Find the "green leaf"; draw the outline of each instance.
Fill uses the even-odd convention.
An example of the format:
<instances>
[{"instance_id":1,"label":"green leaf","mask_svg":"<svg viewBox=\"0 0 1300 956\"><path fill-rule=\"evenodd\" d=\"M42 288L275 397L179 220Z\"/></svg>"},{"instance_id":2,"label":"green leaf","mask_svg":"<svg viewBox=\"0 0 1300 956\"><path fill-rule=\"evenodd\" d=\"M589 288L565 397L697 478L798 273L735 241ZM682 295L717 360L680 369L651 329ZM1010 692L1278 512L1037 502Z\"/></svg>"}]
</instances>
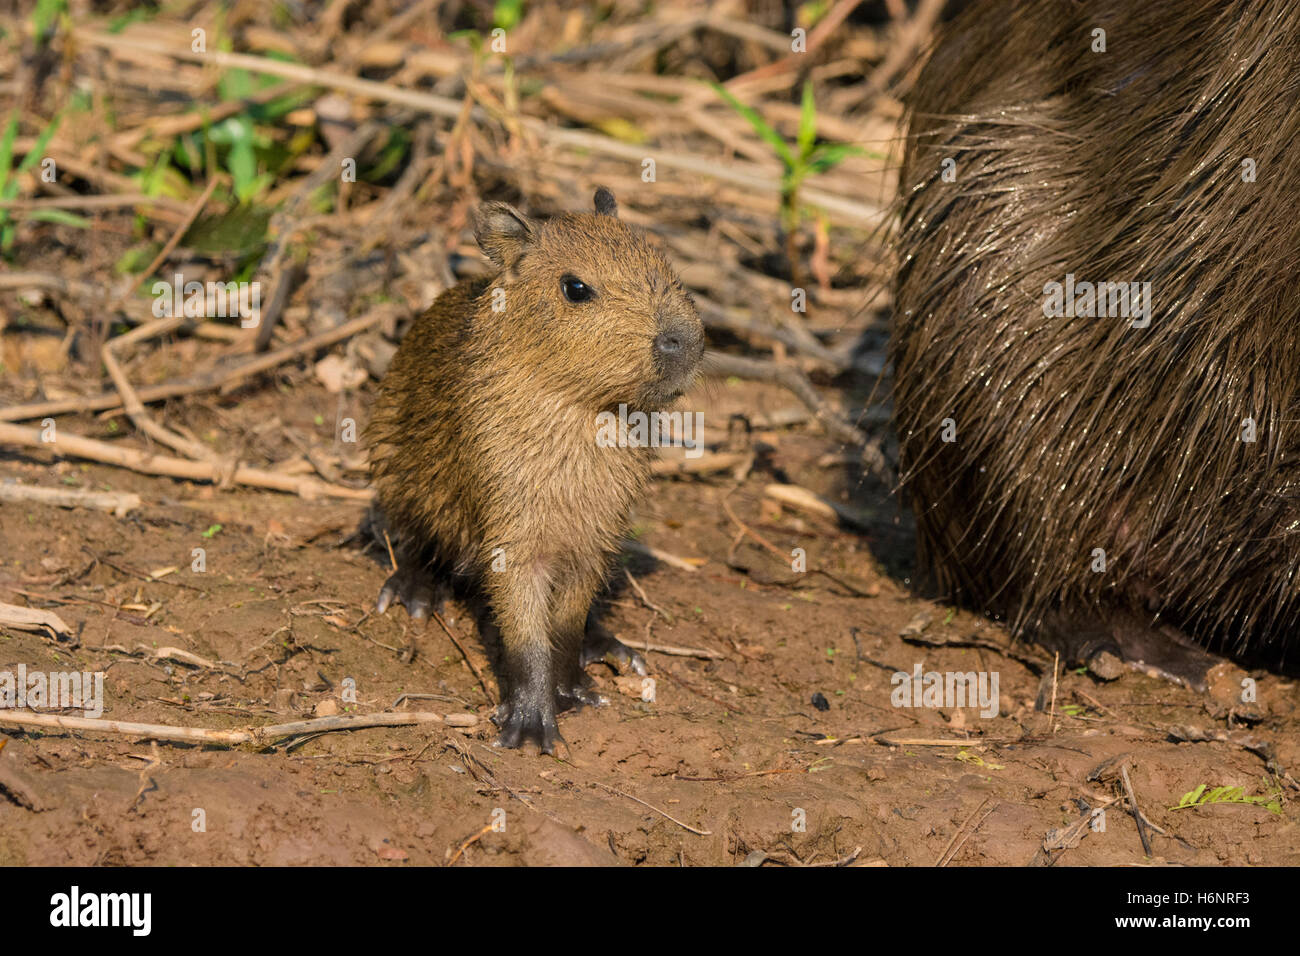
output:
<instances>
[{"instance_id":1,"label":"green leaf","mask_svg":"<svg viewBox=\"0 0 1300 956\"><path fill-rule=\"evenodd\" d=\"M203 160L202 154L198 147L198 138L193 132L177 138L173 150L173 156L176 163L193 172L201 169Z\"/></svg>"},{"instance_id":2,"label":"green leaf","mask_svg":"<svg viewBox=\"0 0 1300 956\"><path fill-rule=\"evenodd\" d=\"M162 243L151 243L135 246L127 250L114 264L114 271L120 274L137 274L143 271L154 259L162 247Z\"/></svg>"},{"instance_id":3,"label":"green leaf","mask_svg":"<svg viewBox=\"0 0 1300 956\"><path fill-rule=\"evenodd\" d=\"M811 156L816 138L816 113L814 101L814 91L811 81L805 81L803 88L799 127L797 137L798 154L802 160Z\"/></svg>"},{"instance_id":4,"label":"green leaf","mask_svg":"<svg viewBox=\"0 0 1300 956\"><path fill-rule=\"evenodd\" d=\"M221 100L228 101L242 99L251 95L253 91L252 79L247 70L236 68L227 71L220 78L218 82L218 93Z\"/></svg>"},{"instance_id":5,"label":"green leaf","mask_svg":"<svg viewBox=\"0 0 1300 956\"><path fill-rule=\"evenodd\" d=\"M57 116L38 136L33 146L27 153L17 169L21 172L27 171L36 165L42 158L48 144L59 124L59 120Z\"/></svg>"},{"instance_id":6,"label":"green leaf","mask_svg":"<svg viewBox=\"0 0 1300 956\"><path fill-rule=\"evenodd\" d=\"M27 219L47 222L81 228L89 228L92 222L84 217L59 209L42 209L33 211L27 214Z\"/></svg>"},{"instance_id":7,"label":"green leaf","mask_svg":"<svg viewBox=\"0 0 1300 956\"><path fill-rule=\"evenodd\" d=\"M11 115L3 135L0 139L0 198L11 199L17 188L17 182L12 183L12 189L9 181L14 143L17 134L18 126L17 114L15 110Z\"/></svg>"},{"instance_id":8,"label":"green leaf","mask_svg":"<svg viewBox=\"0 0 1300 956\"><path fill-rule=\"evenodd\" d=\"M107 32L114 34L120 33L128 26L138 22L146 22L154 16L153 11L142 9L136 9L110 19L106 26Z\"/></svg>"},{"instance_id":9,"label":"green leaf","mask_svg":"<svg viewBox=\"0 0 1300 956\"><path fill-rule=\"evenodd\" d=\"M257 176L257 163L251 136L251 125L248 125L248 135L239 137L232 145L226 160L227 169L231 174L236 195L241 201L249 198L253 193L254 182Z\"/></svg>"},{"instance_id":10,"label":"green leaf","mask_svg":"<svg viewBox=\"0 0 1300 956\"><path fill-rule=\"evenodd\" d=\"M467 29L457 31L447 34L446 39L453 42L461 40L466 40L473 54L477 57L481 53L483 42L482 35L476 30Z\"/></svg>"},{"instance_id":11,"label":"green leaf","mask_svg":"<svg viewBox=\"0 0 1300 956\"><path fill-rule=\"evenodd\" d=\"M809 158L808 168L811 173L818 174L825 172L837 165L850 156L863 155L866 151L856 145L839 143L841 144L823 144L815 148Z\"/></svg>"},{"instance_id":12,"label":"green leaf","mask_svg":"<svg viewBox=\"0 0 1300 956\"><path fill-rule=\"evenodd\" d=\"M66 9L66 0L38 0L32 15L33 32L39 43L46 32Z\"/></svg>"},{"instance_id":13,"label":"green leaf","mask_svg":"<svg viewBox=\"0 0 1300 956\"><path fill-rule=\"evenodd\" d=\"M1222 786L1207 790L1207 785L1201 784L1194 790L1183 795L1175 807L1169 808L1173 810L1192 808L1214 804L1232 804L1258 806L1280 816L1281 804L1278 798L1280 789L1266 795L1255 796L1246 794L1244 788L1239 786Z\"/></svg>"},{"instance_id":14,"label":"green leaf","mask_svg":"<svg viewBox=\"0 0 1300 956\"><path fill-rule=\"evenodd\" d=\"M360 178L372 183L381 180L395 170L409 151L411 136L402 127L392 127L384 145L380 150L374 165L362 171Z\"/></svg>"},{"instance_id":15,"label":"green leaf","mask_svg":"<svg viewBox=\"0 0 1300 956\"><path fill-rule=\"evenodd\" d=\"M495 26L508 30L516 26L522 17L523 7L523 0L497 0L494 7L494 20Z\"/></svg>"},{"instance_id":16,"label":"green leaf","mask_svg":"<svg viewBox=\"0 0 1300 956\"><path fill-rule=\"evenodd\" d=\"M710 81L710 85L728 104L749 122L759 136L770 145L787 168L792 170L796 165L795 158L789 146L775 129L768 124L753 108L742 103L732 94L718 83Z\"/></svg>"},{"instance_id":17,"label":"green leaf","mask_svg":"<svg viewBox=\"0 0 1300 956\"><path fill-rule=\"evenodd\" d=\"M255 251L265 244L271 211L262 207L242 203L226 212L200 218L189 230L183 240L185 245L204 255L222 256L227 255L245 255Z\"/></svg>"},{"instance_id":18,"label":"green leaf","mask_svg":"<svg viewBox=\"0 0 1300 956\"><path fill-rule=\"evenodd\" d=\"M262 104L250 104L246 114L255 122L272 123L313 99L317 94L316 90L309 88L290 91Z\"/></svg>"}]
</instances>

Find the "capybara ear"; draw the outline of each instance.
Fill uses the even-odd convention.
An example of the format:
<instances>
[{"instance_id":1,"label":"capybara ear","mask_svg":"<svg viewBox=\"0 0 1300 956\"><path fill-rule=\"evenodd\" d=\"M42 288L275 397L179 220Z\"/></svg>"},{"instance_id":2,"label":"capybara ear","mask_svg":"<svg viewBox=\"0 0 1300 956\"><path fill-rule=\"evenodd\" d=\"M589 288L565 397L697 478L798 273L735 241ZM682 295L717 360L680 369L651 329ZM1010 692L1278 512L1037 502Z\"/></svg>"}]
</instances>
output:
<instances>
[{"instance_id":1,"label":"capybara ear","mask_svg":"<svg viewBox=\"0 0 1300 956\"><path fill-rule=\"evenodd\" d=\"M508 204L494 201L481 204L473 215L473 227L477 243L492 262L501 267L508 267L518 260L533 236L533 226L528 218Z\"/></svg>"},{"instance_id":2,"label":"capybara ear","mask_svg":"<svg viewBox=\"0 0 1300 956\"><path fill-rule=\"evenodd\" d=\"M600 215L605 215L617 218L618 213L617 203L613 193L606 186L599 186L595 192L594 201L596 213Z\"/></svg>"}]
</instances>

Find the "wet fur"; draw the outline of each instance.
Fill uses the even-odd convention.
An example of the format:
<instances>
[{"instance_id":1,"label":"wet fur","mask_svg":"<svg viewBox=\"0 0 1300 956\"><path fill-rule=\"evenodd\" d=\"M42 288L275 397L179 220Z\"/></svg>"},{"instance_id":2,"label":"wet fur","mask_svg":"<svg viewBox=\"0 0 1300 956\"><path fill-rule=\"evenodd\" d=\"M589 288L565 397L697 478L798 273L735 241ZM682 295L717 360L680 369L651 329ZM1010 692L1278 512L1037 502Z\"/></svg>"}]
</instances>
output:
<instances>
[{"instance_id":1,"label":"wet fur","mask_svg":"<svg viewBox=\"0 0 1300 956\"><path fill-rule=\"evenodd\" d=\"M1136 608L1228 653L1257 652L1277 663L1296 650L1300 600L1300 199L1300 4L1292 0L1167 0L1076 4L1052 0L974 3L942 33L909 101L910 136L902 179L899 277L891 352L901 473L917 516L920 559L943 588L1009 618L1017 631L1032 633L1061 611L1084 618L1110 608ZM1046 318L1043 285L1069 272L1081 280L1151 281L1154 301L1150 328L1133 330L1126 319ZM957 442L940 442L940 421L951 416L957 423ZM1090 53L1090 33L1105 28L1108 53ZM1257 424L1257 444L1239 442L1243 418ZM1089 570L1094 547L1106 550L1107 573ZM957 162L957 182L940 181L941 161ZM1243 183L1241 162L1256 160L1257 182Z\"/></svg>"}]
</instances>

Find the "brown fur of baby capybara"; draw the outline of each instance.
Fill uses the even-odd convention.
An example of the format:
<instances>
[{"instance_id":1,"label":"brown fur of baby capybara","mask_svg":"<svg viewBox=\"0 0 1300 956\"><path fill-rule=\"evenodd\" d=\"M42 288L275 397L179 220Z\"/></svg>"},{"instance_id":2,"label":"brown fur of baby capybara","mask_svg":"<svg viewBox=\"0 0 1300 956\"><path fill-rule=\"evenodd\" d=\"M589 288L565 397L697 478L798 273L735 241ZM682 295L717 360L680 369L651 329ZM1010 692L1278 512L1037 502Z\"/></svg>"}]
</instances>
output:
<instances>
[{"instance_id":1,"label":"brown fur of baby capybara","mask_svg":"<svg viewBox=\"0 0 1300 956\"><path fill-rule=\"evenodd\" d=\"M908 102L910 130L901 186L900 268L891 348L901 473L916 514L921 560L944 589L1009 619L1017 631L1033 634L1050 618L1084 620L1117 608L1174 626L1202 643L1293 669L1300 643L1300 123L1300 1L1283 0L1138 0L1081 4L1049 0L990 0L971 5L942 32ZM1136 329L1127 318L1047 317L1044 286L1071 273L1082 281L1151 282L1151 325ZM1106 53L1091 52L1095 28L1105 29ZM956 442L940 440L945 418L956 424ZM956 182L941 179L946 158L955 160ZM1245 419L1254 421L1256 442L1241 441ZM1095 572L1096 548L1105 551L1105 571ZM1246 159L1253 160L1255 181L1243 181Z\"/></svg>"},{"instance_id":2,"label":"brown fur of baby capybara","mask_svg":"<svg viewBox=\"0 0 1300 956\"><path fill-rule=\"evenodd\" d=\"M557 708L594 700L578 660L587 614L626 529L630 509L650 476L649 449L597 444L597 415L622 405L647 412L664 407L689 384L703 351L703 331L694 306L665 258L643 235L618 220L612 194L599 190L595 212L534 221L501 203L486 203L475 216L475 235L497 270L487 278L464 281L442 294L405 336L382 383L367 435L380 510L399 544L400 563L467 576L485 596L501 635L504 661L500 743L511 747L532 738L548 753L562 742L554 719ZM575 278L594 294L585 301L570 301L566 292ZM666 357L658 344L667 333L675 336L680 351Z\"/></svg>"}]
</instances>

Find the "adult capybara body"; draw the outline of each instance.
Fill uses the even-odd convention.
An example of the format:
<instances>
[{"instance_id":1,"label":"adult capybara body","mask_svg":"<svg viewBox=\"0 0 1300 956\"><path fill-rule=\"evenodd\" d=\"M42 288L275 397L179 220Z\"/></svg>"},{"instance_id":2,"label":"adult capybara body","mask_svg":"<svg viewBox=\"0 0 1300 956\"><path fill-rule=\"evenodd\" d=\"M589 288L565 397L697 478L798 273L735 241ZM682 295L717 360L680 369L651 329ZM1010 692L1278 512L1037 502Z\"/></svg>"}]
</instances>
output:
<instances>
[{"instance_id":1,"label":"adult capybara body","mask_svg":"<svg viewBox=\"0 0 1300 956\"><path fill-rule=\"evenodd\" d=\"M442 294L406 334L383 381L367 433L379 505L396 547L399 566L378 597L381 614L397 598L413 617L426 617L435 598L434 578L457 575L487 599L504 648L500 744L513 747L532 738L548 753L562 744L555 713L573 704L599 702L581 669L586 661L611 652L635 660L611 635L585 629L589 610L628 524L630 509L651 474L651 447L599 442L598 417L621 407L645 414L666 407L691 383L703 351L703 329L692 301L663 255L640 232L619 221L614 196L603 189L596 192L596 212L535 221L502 203L486 203L474 217L477 240L496 268L488 278L464 281Z\"/></svg>"},{"instance_id":2,"label":"adult capybara body","mask_svg":"<svg viewBox=\"0 0 1300 956\"><path fill-rule=\"evenodd\" d=\"M1068 643L1099 633L1117 636L1117 619L1168 629L1230 653L1260 652L1275 665L1300 646L1300 164L1300 2L1290 0L1136 0L1080 4L1059 0L990 0L973 4L942 31L911 97L909 138L902 179L900 250L892 356L901 473L917 517L920 559L945 589L1008 619L1016 631Z\"/></svg>"}]
</instances>

